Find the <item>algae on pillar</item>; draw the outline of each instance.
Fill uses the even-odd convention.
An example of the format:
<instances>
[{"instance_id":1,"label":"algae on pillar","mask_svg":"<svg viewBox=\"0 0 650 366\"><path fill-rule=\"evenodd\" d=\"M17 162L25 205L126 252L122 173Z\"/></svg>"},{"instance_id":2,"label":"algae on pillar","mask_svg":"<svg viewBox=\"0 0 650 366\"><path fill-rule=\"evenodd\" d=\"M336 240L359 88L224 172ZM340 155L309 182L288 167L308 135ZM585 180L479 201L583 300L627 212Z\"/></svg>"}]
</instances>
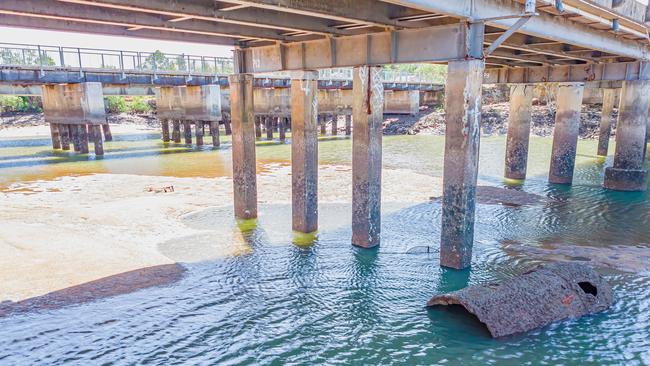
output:
<instances>
[{"instance_id":1,"label":"algae on pillar","mask_svg":"<svg viewBox=\"0 0 650 366\"><path fill-rule=\"evenodd\" d=\"M233 187L234 191L234 210L236 218L249 219L257 217L257 196L256 173L255 140L255 118L253 106L253 74L234 74L229 77L230 88L232 132Z\"/></svg>"},{"instance_id":2,"label":"algae on pillar","mask_svg":"<svg viewBox=\"0 0 650 366\"><path fill-rule=\"evenodd\" d=\"M292 135L291 150L292 172L292 229L299 232L308 233L316 231L318 226L318 201L317 197L318 163L317 123L318 109L317 95L318 77L318 72L297 72L292 75L291 88L291 99Z\"/></svg>"},{"instance_id":3,"label":"algae on pillar","mask_svg":"<svg viewBox=\"0 0 650 366\"><path fill-rule=\"evenodd\" d=\"M505 177L509 179L525 179L526 175L529 144L530 127L532 111L532 100L534 92L534 85L516 84L511 86L510 91L510 111L508 125L507 141L505 163Z\"/></svg>"},{"instance_id":4,"label":"algae on pillar","mask_svg":"<svg viewBox=\"0 0 650 366\"><path fill-rule=\"evenodd\" d=\"M613 119L612 113L615 105L616 97L619 92L619 89L614 89L608 88L603 90L603 98L601 118L597 155L604 157L608 155L608 148L611 132L611 123Z\"/></svg>"},{"instance_id":5,"label":"algae on pillar","mask_svg":"<svg viewBox=\"0 0 650 366\"><path fill-rule=\"evenodd\" d=\"M636 81L624 81L620 96L619 113L616 132L616 146L613 167L608 167L605 171L604 188L623 191L642 191L647 189L647 171L643 165L645 152L648 117L650 102L650 80L638 80Z\"/></svg>"},{"instance_id":6,"label":"algae on pillar","mask_svg":"<svg viewBox=\"0 0 650 366\"><path fill-rule=\"evenodd\" d=\"M557 101L557 109L556 113L551 161L549 173L549 182L559 184L571 184L573 179L573 175L575 164L576 153L580 122L580 115L584 90L584 84L580 83L567 83L559 85L556 99Z\"/></svg>"},{"instance_id":7,"label":"algae on pillar","mask_svg":"<svg viewBox=\"0 0 650 366\"><path fill-rule=\"evenodd\" d=\"M353 106L354 124L352 146L352 207L352 244L367 248L379 245L380 241L380 232L382 147L382 131L384 96L381 68L373 66L354 67L353 76Z\"/></svg>"},{"instance_id":8,"label":"algae on pillar","mask_svg":"<svg viewBox=\"0 0 650 366\"><path fill-rule=\"evenodd\" d=\"M484 66L484 60L449 61L445 93L446 97L445 111L446 119L442 212L440 259L441 266L462 269L470 266L474 233L475 203L479 156L482 86Z\"/></svg>"}]
</instances>

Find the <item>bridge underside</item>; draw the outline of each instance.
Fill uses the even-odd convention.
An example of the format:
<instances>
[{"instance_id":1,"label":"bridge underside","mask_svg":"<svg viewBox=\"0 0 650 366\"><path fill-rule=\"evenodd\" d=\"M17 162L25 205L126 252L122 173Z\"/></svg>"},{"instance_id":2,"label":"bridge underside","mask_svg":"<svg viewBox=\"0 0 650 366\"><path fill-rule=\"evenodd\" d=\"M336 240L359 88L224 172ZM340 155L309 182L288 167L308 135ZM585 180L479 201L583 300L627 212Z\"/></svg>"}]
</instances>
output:
<instances>
[{"instance_id":1,"label":"bridge underside","mask_svg":"<svg viewBox=\"0 0 650 366\"><path fill-rule=\"evenodd\" d=\"M354 67L351 110L353 117L353 244L366 248L380 243L381 163L381 124L384 105L384 86L377 65L421 62L447 64L445 156L441 229L441 265L461 269L471 265L481 116L481 89L483 83L514 83L506 160L507 172L520 179L525 176L532 97L526 83L560 82L549 182L570 185L573 176L580 111L585 82L601 81L621 84L620 91L608 92L607 104L614 99L610 95L621 94L614 166L606 170L604 187L621 190L645 190L647 173L643 168L648 127L648 108L650 101L647 7L633 0L329 0L183 0L4 0L0 5L1 25L197 42L235 46L234 73L229 79L233 138L232 147L235 213L238 218L251 219L257 217L257 198L255 152L256 128L254 74L281 71L294 71L291 76L291 115L297 136L292 147L293 215L295 231L314 231L317 227L317 148L318 96L314 68ZM603 126L609 126L608 116L604 116Z\"/></svg>"}]
</instances>

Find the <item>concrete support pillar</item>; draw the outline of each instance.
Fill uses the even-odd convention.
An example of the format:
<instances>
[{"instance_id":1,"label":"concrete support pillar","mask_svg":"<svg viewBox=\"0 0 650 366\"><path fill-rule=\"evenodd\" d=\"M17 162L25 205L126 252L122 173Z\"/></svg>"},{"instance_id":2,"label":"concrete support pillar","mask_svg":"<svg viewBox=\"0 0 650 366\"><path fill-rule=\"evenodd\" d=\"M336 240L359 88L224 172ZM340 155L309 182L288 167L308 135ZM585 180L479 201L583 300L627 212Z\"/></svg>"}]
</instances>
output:
<instances>
[{"instance_id":1,"label":"concrete support pillar","mask_svg":"<svg viewBox=\"0 0 650 366\"><path fill-rule=\"evenodd\" d=\"M345 135L347 136L351 135L352 125L352 116L350 115L346 115L345 118Z\"/></svg>"},{"instance_id":2,"label":"concrete support pillar","mask_svg":"<svg viewBox=\"0 0 650 366\"><path fill-rule=\"evenodd\" d=\"M66 151L70 150L70 130L69 125L59 124L57 124L60 137L61 141L61 146L62 150Z\"/></svg>"},{"instance_id":3,"label":"concrete support pillar","mask_svg":"<svg viewBox=\"0 0 650 366\"><path fill-rule=\"evenodd\" d=\"M510 87L510 112L509 116L507 140L505 163L505 177L509 179L525 179L526 175L528 151L529 145L530 126L532 111L532 100L534 92L534 85L517 84Z\"/></svg>"},{"instance_id":4,"label":"concrete support pillar","mask_svg":"<svg viewBox=\"0 0 650 366\"><path fill-rule=\"evenodd\" d=\"M318 107L317 98L318 72L309 72L295 73L292 78L291 89L292 141L291 146L292 168L292 227L295 231L309 233L317 230L318 224L318 213L317 194L318 160L317 125Z\"/></svg>"},{"instance_id":5,"label":"concrete support pillar","mask_svg":"<svg viewBox=\"0 0 650 366\"><path fill-rule=\"evenodd\" d=\"M650 102L650 81L645 80L637 81L624 81L620 96L619 111L616 134L616 147L613 167L606 168L605 173L604 187L608 189L624 191L642 191L646 189L647 170L643 168L644 156L646 144L647 124Z\"/></svg>"},{"instance_id":6,"label":"concrete support pillar","mask_svg":"<svg viewBox=\"0 0 650 366\"><path fill-rule=\"evenodd\" d=\"M559 84L556 100L557 100L557 107L554 130L551 162L549 174L549 182L557 184L572 184L575 163L577 143L579 133L580 119L580 115L584 90L584 84L574 83Z\"/></svg>"},{"instance_id":7,"label":"concrete support pillar","mask_svg":"<svg viewBox=\"0 0 650 366\"><path fill-rule=\"evenodd\" d=\"M83 154L88 154L89 152L89 142L87 126L84 124L80 124L82 125L77 125L79 130L79 132L80 152Z\"/></svg>"},{"instance_id":8,"label":"concrete support pillar","mask_svg":"<svg viewBox=\"0 0 650 366\"><path fill-rule=\"evenodd\" d=\"M476 189L479 159L480 129L484 61L480 60L449 61L445 95L446 125L444 163L442 214L440 260L441 266L461 269L469 267L471 263L474 230Z\"/></svg>"},{"instance_id":9,"label":"concrete support pillar","mask_svg":"<svg viewBox=\"0 0 650 366\"><path fill-rule=\"evenodd\" d=\"M354 129L352 145L352 173L353 177L352 186L352 244L358 246L367 248L379 245L380 241L381 212L381 179L382 157L382 131L384 96L381 68L372 66L354 67L353 76L353 95L352 106L354 118Z\"/></svg>"},{"instance_id":10,"label":"concrete support pillar","mask_svg":"<svg viewBox=\"0 0 650 366\"><path fill-rule=\"evenodd\" d=\"M271 140L274 138L273 133L273 117L269 116L266 116L265 119L266 139Z\"/></svg>"},{"instance_id":11,"label":"concrete support pillar","mask_svg":"<svg viewBox=\"0 0 650 366\"><path fill-rule=\"evenodd\" d=\"M184 134L185 144L190 145L192 144L192 124L191 122L187 120L183 122L183 126Z\"/></svg>"},{"instance_id":12,"label":"concrete support pillar","mask_svg":"<svg viewBox=\"0 0 650 366\"><path fill-rule=\"evenodd\" d=\"M104 152L101 127L98 125L89 125L89 129L93 132L91 133L94 147L94 151L96 156L103 156Z\"/></svg>"},{"instance_id":13,"label":"concrete support pillar","mask_svg":"<svg viewBox=\"0 0 650 366\"><path fill-rule=\"evenodd\" d=\"M201 146L203 145L204 127L204 123L201 121L195 121L195 128L196 142L197 146Z\"/></svg>"},{"instance_id":14,"label":"concrete support pillar","mask_svg":"<svg viewBox=\"0 0 650 366\"><path fill-rule=\"evenodd\" d=\"M232 144L233 177L234 199L234 210L236 218L245 219L257 218L257 197L255 143L255 122L253 96L253 74L233 74L229 78L231 96Z\"/></svg>"},{"instance_id":15,"label":"concrete support pillar","mask_svg":"<svg viewBox=\"0 0 650 366\"><path fill-rule=\"evenodd\" d=\"M165 119L161 121L162 131L162 138L163 142L168 142L170 141L169 128L169 120Z\"/></svg>"},{"instance_id":16,"label":"concrete support pillar","mask_svg":"<svg viewBox=\"0 0 650 366\"><path fill-rule=\"evenodd\" d=\"M212 121L210 127L210 131L212 138L214 148L215 147L219 147L220 145L220 141L219 122L217 121Z\"/></svg>"},{"instance_id":17,"label":"concrete support pillar","mask_svg":"<svg viewBox=\"0 0 650 366\"><path fill-rule=\"evenodd\" d=\"M288 119L284 117L279 117L278 119L279 137L280 141L284 142L286 139L286 129L287 121Z\"/></svg>"},{"instance_id":18,"label":"concrete support pillar","mask_svg":"<svg viewBox=\"0 0 650 366\"><path fill-rule=\"evenodd\" d=\"M224 127L225 131L225 135L230 135L232 134L230 118L229 116L225 116L223 120Z\"/></svg>"},{"instance_id":19,"label":"concrete support pillar","mask_svg":"<svg viewBox=\"0 0 650 366\"><path fill-rule=\"evenodd\" d=\"M50 127L52 143L53 149L60 149L61 147L61 140L59 130L59 125L54 123L49 123Z\"/></svg>"},{"instance_id":20,"label":"concrete support pillar","mask_svg":"<svg viewBox=\"0 0 650 366\"><path fill-rule=\"evenodd\" d=\"M608 147L610 138L611 130L612 114L616 99L617 93L619 93L619 89L613 89L609 88L607 89L603 89L603 98L601 118L597 155L600 156L606 157L608 153Z\"/></svg>"},{"instance_id":21,"label":"concrete support pillar","mask_svg":"<svg viewBox=\"0 0 650 366\"><path fill-rule=\"evenodd\" d=\"M320 126L320 134L324 136L326 135L326 116L321 114L318 118Z\"/></svg>"},{"instance_id":22,"label":"concrete support pillar","mask_svg":"<svg viewBox=\"0 0 650 366\"><path fill-rule=\"evenodd\" d=\"M105 124L103 124L102 127L104 135L104 141L111 142L109 141L113 141L112 133L110 127L111 126L107 123Z\"/></svg>"},{"instance_id":23,"label":"concrete support pillar","mask_svg":"<svg viewBox=\"0 0 650 366\"><path fill-rule=\"evenodd\" d=\"M262 116L256 116L255 119L255 135L257 139L261 139L262 133Z\"/></svg>"},{"instance_id":24,"label":"concrete support pillar","mask_svg":"<svg viewBox=\"0 0 650 366\"><path fill-rule=\"evenodd\" d=\"M337 135L338 131L338 115L336 114L334 114L332 118L331 131L332 135L335 136Z\"/></svg>"},{"instance_id":25,"label":"concrete support pillar","mask_svg":"<svg viewBox=\"0 0 650 366\"><path fill-rule=\"evenodd\" d=\"M172 124L173 126L172 135L172 139L175 143L179 143L181 142L180 125L180 121L178 120L173 120Z\"/></svg>"},{"instance_id":26,"label":"concrete support pillar","mask_svg":"<svg viewBox=\"0 0 650 366\"><path fill-rule=\"evenodd\" d=\"M80 152L81 150L80 130L79 125L75 124L71 124L70 126L69 124L71 138L73 146L74 151L76 152Z\"/></svg>"}]
</instances>

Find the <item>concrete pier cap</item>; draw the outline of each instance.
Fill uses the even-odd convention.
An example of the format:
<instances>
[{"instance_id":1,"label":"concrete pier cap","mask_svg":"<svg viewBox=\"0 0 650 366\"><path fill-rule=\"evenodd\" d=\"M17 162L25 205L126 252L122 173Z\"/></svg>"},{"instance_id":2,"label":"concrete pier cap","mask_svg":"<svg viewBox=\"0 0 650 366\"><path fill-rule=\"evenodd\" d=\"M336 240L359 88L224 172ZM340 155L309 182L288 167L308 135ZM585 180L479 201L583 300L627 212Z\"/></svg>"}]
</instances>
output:
<instances>
[{"instance_id":1,"label":"concrete pier cap","mask_svg":"<svg viewBox=\"0 0 650 366\"><path fill-rule=\"evenodd\" d=\"M42 87L42 101L45 120L50 123L63 124L83 124L100 125L106 123L106 118L102 88L102 84L98 82L82 82L84 83L44 85Z\"/></svg>"},{"instance_id":2,"label":"concrete pier cap","mask_svg":"<svg viewBox=\"0 0 650 366\"><path fill-rule=\"evenodd\" d=\"M218 85L202 85L200 86L185 86L163 87L158 88L156 94L157 112L159 119L174 120L199 121L222 121L221 92L221 87Z\"/></svg>"}]
</instances>

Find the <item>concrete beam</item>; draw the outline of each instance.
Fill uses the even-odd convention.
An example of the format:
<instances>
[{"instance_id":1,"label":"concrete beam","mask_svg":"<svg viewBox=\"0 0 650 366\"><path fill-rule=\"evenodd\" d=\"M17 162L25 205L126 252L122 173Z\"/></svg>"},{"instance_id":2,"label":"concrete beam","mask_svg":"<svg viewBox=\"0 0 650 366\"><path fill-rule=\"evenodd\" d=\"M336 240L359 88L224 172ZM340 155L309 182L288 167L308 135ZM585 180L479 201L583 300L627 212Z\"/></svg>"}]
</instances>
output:
<instances>
[{"instance_id":1,"label":"concrete beam","mask_svg":"<svg viewBox=\"0 0 650 366\"><path fill-rule=\"evenodd\" d=\"M172 32L156 29L141 29L137 31L132 31L125 27L106 24L90 24L62 19L58 19L43 17L33 17L17 16L11 13L4 13L0 12L0 25L9 27L13 27L33 29L42 29L69 32L91 34L107 35L127 37L185 42L205 44L234 45L235 43L234 39L229 37L220 37L213 35L191 33Z\"/></svg>"},{"instance_id":2,"label":"concrete beam","mask_svg":"<svg viewBox=\"0 0 650 366\"><path fill-rule=\"evenodd\" d=\"M541 11L540 14L531 18L518 32L544 38L577 46L641 60L648 60L650 55L647 46L643 43L624 39L619 37L615 34L607 32L584 25L566 18L555 16ZM418 9L429 12L446 14L474 21L488 19L487 24L504 29L510 29L518 19L515 18L504 18L504 15L524 14L524 5L513 1L493 0L466 0L444 1L418 0L382 0L382 1Z\"/></svg>"},{"instance_id":3,"label":"concrete beam","mask_svg":"<svg viewBox=\"0 0 650 366\"><path fill-rule=\"evenodd\" d=\"M86 6L64 2L54 2L50 0L3 0L0 4L0 14L4 14L37 19L61 20L85 24L90 28L96 24L126 28L135 33L142 29L155 30L171 33L196 34L236 39L283 40L291 39L279 34L276 30L272 30L236 24L224 23L193 19L171 24L165 15L137 12L121 9L109 9L92 6Z\"/></svg>"},{"instance_id":4,"label":"concrete beam","mask_svg":"<svg viewBox=\"0 0 650 366\"><path fill-rule=\"evenodd\" d=\"M650 62L628 62L626 63L613 63L547 66L491 69L487 69L484 74L484 84L519 83L560 82L580 82L603 81L638 80L650 80Z\"/></svg>"},{"instance_id":5,"label":"concrete beam","mask_svg":"<svg viewBox=\"0 0 650 366\"><path fill-rule=\"evenodd\" d=\"M304 0L300 1L284 0L235 0L227 2L231 3L250 6L256 8L260 8L319 18L324 18L343 22L361 24L384 27L403 27L407 28L412 27L407 22L403 22L390 18L390 5L372 0L330 0L326 1L314 0Z\"/></svg>"},{"instance_id":6,"label":"concrete beam","mask_svg":"<svg viewBox=\"0 0 650 366\"><path fill-rule=\"evenodd\" d=\"M471 52L468 45L473 44L472 40L468 38L473 36L464 23L424 28L392 31L299 42L242 49L245 72L256 73L289 70L298 70L367 65L376 65L397 63L438 62L463 59Z\"/></svg>"},{"instance_id":7,"label":"concrete beam","mask_svg":"<svg viewBox=\"0 0 650 366\"><path fill-rule=\"evenodd\" d=\"M194 0L171 4L165 0L58 0L61 1L112 9L119 9L142 13L156 14L181 18L188 18L214 22L280 30L286 32L307 32L317 34L345 35L350 32L332 27L324 20L311 17L299 17L289 13L274 12L258 8L253 11L243 11L239 9L235 11L222 11L213 0Z\"/></svg>"}]
</instances>

